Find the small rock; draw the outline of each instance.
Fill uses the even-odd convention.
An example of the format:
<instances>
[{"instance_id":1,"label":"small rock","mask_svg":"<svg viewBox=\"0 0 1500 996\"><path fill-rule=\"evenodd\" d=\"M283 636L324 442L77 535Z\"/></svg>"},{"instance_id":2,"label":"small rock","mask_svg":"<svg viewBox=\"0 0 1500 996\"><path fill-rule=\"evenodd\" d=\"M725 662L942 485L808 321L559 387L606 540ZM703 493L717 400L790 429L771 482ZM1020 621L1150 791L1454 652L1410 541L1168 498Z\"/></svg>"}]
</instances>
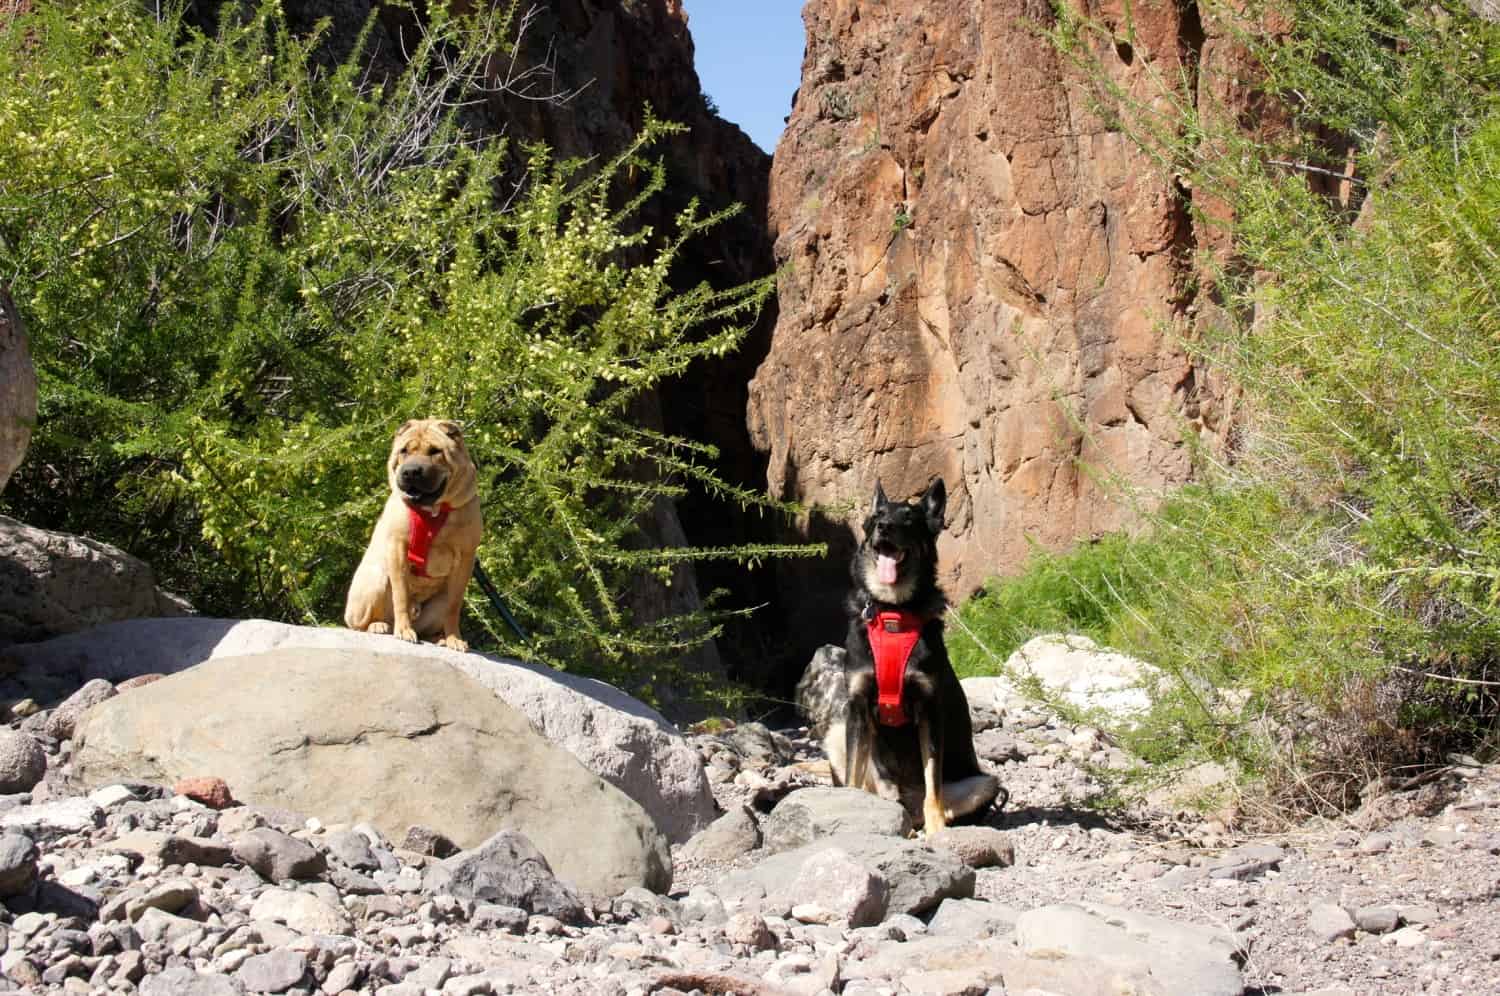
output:
<instances>
[{"instance_id":1,"label":"small rock","mask_svg":"<svg viewBox=\"0 0 1500 996\"><path fill-rule=\"evenodd\" d=\"M817 839L847 831L856 831L903 838L912 828L909 815L900 803L880 798L870 793L851 788L814 787L797 790L783 798L765 819L762 828L765 849L772 853L789 850L806 845Z\"/></svg>"},{"instance_id":2,"label":"small rock","mask_svg":"<svg viewBox=\"0 0 1500 996\"><path fill-rule=\"evenodd\" d=\"M679 854L684 862L728 862L761 846L762 834L753 811L747 806L742 805L731 809L689 840Z\"/></svg>"},{"instance_id":3,"label":"small rock","mask_svg":"<svg viewBox=\"0 0 1500 996\"><path fill-rule=\"evenodd\" d=\"M206 776L181 779L173 785L174 793L191 799L215 810L222 810L237 805L227 784L221 778Z\"/></svg>"},{"instance_id":4,"label":"small rock","mask_svg":"<svg viewBox=\"0 0 1500 996\"><path fill-rule=\"evenodd\" d=\"M147 975L140 981L139 996L243 996L243 987L228 976L214 973L199 973L185 966L174 966L154 975Z\"/></svg>"},{"instance_id":5,"label":"small rock","mask_svg":"<svg viewBox=\"0 0 1500 996\"><path fill-rule=\"evenodd\" d=\"M193 883L184 879L174 879L154 886L144 893L127 902L125 906L126 917L131 922L137 922L147 909L155 909L174 914L179 912L197 901L198 893Z\"/></svg>"},{"instance_id":6,"label":"small rock","mask_svg":"<svg viewBox=\"0 0 1500 996\"><path fill-rule=\"evenodd\" d=\"M690 890L686 896L678 900L678 909L683 923L700 923L711 925L726 922L727 912L721 899L701 885Z\"/></svg>"},{"instance_id":7,"label":"small rock","mask_svg":"<svg viewBox=\"0 0 1500 996\"><path fill-rule=\"evenodd\" d=\"M335 994L348 990L353 990L358 988L365 975L364 969L359 963L352 961L345 961L337 964L330 970L321 987L323 992L329 994Z\"/></svg>"},{"instance_id":8,"label":"small rock","mask_svg":"<svg viewBox=\"0 0 1500 996\"><path fill-rule=\"evenodd\" d=\"M94 706L115 696L117 692L114 686L107 680L96 678L88 681L53 710L45 725L45 733L58 740L67 740L73 737L78 723L85 713Z\"/></svg>"},{"instance_id":9,"label":"small rock","mask_svg":"<svg viewBox=\"0 0 1500 996\"><path fill-rule=\"evenodd\" d=\"M71 797L33 805L19 806L0 815L0 828L19 832L41 843L61 837L94 829L103 824L103 810L85 798Z\"/></svg>"},{"instance_id":10,"label":"small rock","mask_svg":"<svg viewBox=\"0 0 1500 996\"><path fill-rule=\"evenodd\" d=\"M643 887L632 887L613 900L610 907L615 916L625 919L643 919L653 916L662 916L675 921L680 915L677 902L668 897L658 895Z\"/></svg>"},{"instance_id":11,"label":"small rock","mask_svg":"<svg viewBox=\"0 0 1500 996\"><path fill-rule=\"evenodd\" d=\"M370 871L379 868L379 863L374 854L367 839L362 835L353 831L338 831L327 835L323 842L330 856L349 868Z\"/></svg>"},{"instance_id":12,"label":"small rock","mask_svg":"<svg viewBox=\"0 0 1500 996\"><path fill-rule=\"evenodd\" d=\"M1252 845L1233 849L1209 865L1209 877L1215 879L1228 879L1245 881L1259 877L1267 872L1278 868L1285 855L1283 849L1270 845Z\"/></svg>"},{"instance_id":13,"label":"small rock","mask_svg":"<svg viewBox=\"0 0 1500 996\"><path fill-rule=\"evenodd\" d=\"M719 740L737 755L743 758L768 764L782 764L792 756L793 748L791 742L782 734L772 730L758 722L742 722L720 736Z\"/></svg>"},{"instance_id":14,"label":"small rock","mask_svg":"<svg viewBox=\"0 0 1500 996\"><path fill-rule=\"evenodd\" d=\"M983 732L977 731L974 740L975 752L981 759L989 761L997 765L1002 765L1009 761L1024 762L1034 750L1023 741L1012 735L996 729L992 729Z\"/></svg>"},{"instance_id":15,"label":"small rock","mask_svg":"<svg viewBox=\"0 0 1500 996\"><path fill-rule=\"evenodd\" d=\"M0 972L8 979L30 990L34 990L42 985L41 971L27 956L24 951L12 949L0 957Z\"/></svg>"},{"instance_id":16,"label":"small rock","mask_svg":"<svg viewBox=\"0 0 1500 996\"><path fill-rule=\"evenodd\" d=\"M497 929L519 935L525 932L529 916L526 911L517 907L488 903L481 903L476 906L470 921L473 926L480 929Z\"/></svg>"},{"instance_id":17,"label":"small rock","mask_svg":"<svg viewBox=\"0 0 1500 996\"><path fill-rule=\"evenodd\" d=\"M793 915L805 922L830 923L840 919L852 927L868 926L879 922L886 915L890 892L886 879L840 848L832 847L810 855L802 865L796 879L795 890L797 905L810 906L827 913L828 918L811 914L814 919L806 919L793 909Z\"/></svg>"},{"instance_id":18,"label":"small rock","mask_svg":"<svg viewBox=\"0 0 1500 996\"><path fill-rule=\"evenodd\" d=\"M930 846L947 851L957 856L970 868L1011 867L1015 862L1014 845L1008 835L996 828L977 826L955 826L927 835L925 839Z\"/></svg>"},{"instance_id":19,"label":"small rock","mask_svg":"<svg viewBox=\"0 0 1500 996\"><path fill-rule=\"evenodd\" d=\"M268 881L275 882L317 878L326 868L326 861L323 855L306 842L269 828L260 828L246 832L235 838L232 848L234 857L246 864Z\"/></svg>"},{"instance_id":20,"label":"small rock","mask_svg":"<svg viewBox=\"0 0 1500 996\"><path fill-rule=\"evenodd\" d=\"M1400 922L1399 915L1395 909L1387 907L1362 907L1355 910L1353 919L1360 930L1373 934L1385 934L1396 930Z\"/></svg>"},{"instance_id":21,"label":"small rock","mask_svg":"<svg viewBox=\"0 0 1500 996\"><path fill-rule=\"evenodd\" d=\"M419 825L409 827L402 845L403 849L422 855L444 859L459 853L460 849L452 840L439 832Z\"/></svg>"},{"instance_id":22,"label":"small rock","mask_svg":"<svg viewBox=\"0 0 1500 996\"><path fill-rule=\"evenodd\" d=\"M442 957L425 961L403 978L403 982L420 986L424 989L441 989L452 975L452 962Z\"/></svg>"},{"instance_id":23,"label":"small rock","mask_svg":"<svg viewBox=\"0 0 1500 996\"><path fill-rule=\"evenodd\" d=\"M738 912L726 919L723 930L725 938L732 944L740 945L756 951L775 949L776 939L763 918L757 914L750 912Z\"/></svg>"},{"instance_id":24,"label":"small rock","mask_svg":"<svg viewBox=\"0 0 1500 996\"><path fill-rule=\"evenodd\" d=\"M139 796L128 786L119 784L101 787L88 795L89 801L107 811L125 803L138 800Z\"/></svg>"},{"instance_id":25,"label":"small rock","mask_svg":"<svg viewBox=\"0 0 1500 996\"><path fill-rule=\"evenodd\" d=\"M281 993L298 984L306 973L308 960L302 953L285 949L281 949L247 958L235 972L235 977L251 993Z\"/></svg>"},{"instance_id":26,"label":"small rock","mask_svg":"<svg viewBox=\"0 0 1500 996\"><path fill-rule=\"evenodd\" d=\"M29 890L36 879L38 851L34 842L25 834L7 832L0 836L0 898L21 894Z\"/></svg>"},{"instance_id":27,"label":"small rock","mask_svg":"<svg viewBox=\"0 0 1500 996\"><path fill-rule=\"evenodd\" d=\"M1382 943L1389 943L1401 948L1413 948L1421 946L1427 943L1428 939L1420 927L1412 926L1407 926L1387 935L1382 939Z\"/></svg>"},{"instance_id":28,"label":"small rock","mask_svg":"<svg viewBox=\"0 0 1500 996\"><path fill-rule=\"evenodd\" d=\"M310 893L283 889L271 888L264 891L256 899L250 910L251 919L276 921L301 934L345 934L351 930L350 921L342 909Z\"/></svg>"},{"instance_id":29,"label":"small rock","mask_svg":"<svg viewBox=\"0 0 1500 996\"><path fill-rule=\"evenodd\" d=\"M1409 925L1422 925L1436 923L1442 915L1435 907L1423 905L1403 906L1398 908L1400 918Z\"/></svg>"},{"instance_id":30,"label":"small rock","mask_svg":"<svg viewBox=\"0 0 1500 996\"><path fill-rule=\"evenodd\" d=\"M46 754L40 742L30 734L6 729L0 729L0 795L31 791L45 775L47 765Z\"/></svg>"},{"instance_id":31,"label":"small rock","mask_svg":"<svg viewBox=\"0 0 1500 996\"><path fill-rule=\"evenodd\" d=\"M1356 923L1341 906L1326 903L1314 906L1309 915L1308 928L1315 938L1328 943L1353 937L1357 928Z\"/></svg>"},{"instance_id":32,"label":"small rock","mask_svg":"<svg viewBox=\"0 0 1500 996\"><path fill-rule=\"evenodd\" d=\"M180 938L201 930L202 925L194 920L165 912L159 909L147 908L140 915L135 924L135 929L143 941L160 941L169 943Z\"/></svg>"},{"instance_id":33,"label":"small rock","mask_svg":"<svg viewBox=\"0 0 1500 996\"><path fill-rule=\"evenodd\" d=\"M422 890L431 895L447 893L459 898L519 907L534 913L548 914L570 923L584 919L583 903L571 887L556 878L545 858L524 835L514 831L501 831L474 850L462 852L429 868L421 883Z\"/></svg>"}]
</instances>

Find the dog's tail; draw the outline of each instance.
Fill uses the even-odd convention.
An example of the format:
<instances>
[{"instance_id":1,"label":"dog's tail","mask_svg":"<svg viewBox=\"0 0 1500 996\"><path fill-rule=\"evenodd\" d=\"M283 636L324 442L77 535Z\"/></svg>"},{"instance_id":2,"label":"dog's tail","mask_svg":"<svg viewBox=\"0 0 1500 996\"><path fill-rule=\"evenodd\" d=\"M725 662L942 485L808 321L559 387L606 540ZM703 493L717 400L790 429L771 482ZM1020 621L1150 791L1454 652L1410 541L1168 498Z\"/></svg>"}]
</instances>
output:
<instances>
[{"instance_id":1,"label":"dog's tail","mask_svg":"<svg viewBox=\"0 0 1500 996\"><path fill-rule=\"evenodd\" d=\"M813 737L822 737L832 722L842 717L847 703L847 686L844 672L846 655L844 648L826 644L818 649L807 666L797 686L795 696L796 705L809 724Z\"/></svg>"}]
</instances>

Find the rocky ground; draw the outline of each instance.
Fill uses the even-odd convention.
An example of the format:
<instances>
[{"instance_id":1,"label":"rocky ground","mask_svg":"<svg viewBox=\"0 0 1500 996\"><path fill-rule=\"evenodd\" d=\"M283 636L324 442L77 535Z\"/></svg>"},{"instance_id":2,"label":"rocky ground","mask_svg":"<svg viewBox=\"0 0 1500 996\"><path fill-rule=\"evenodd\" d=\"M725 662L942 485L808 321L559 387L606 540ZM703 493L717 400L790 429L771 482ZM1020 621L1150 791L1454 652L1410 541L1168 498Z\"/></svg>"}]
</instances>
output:
<instances>
[{"instance_id":1,"label":"rocky ground","mask_svg":"<svg viewBox=\"0 0 1500 996\"><path fill-rule=\"evenodd\" d=\"M956 828L926 842L907 840L900 809L856 792L825 790L825 766L805 730L772 731L753 723L691 735L725 816L675 851L676 881L668 898L637 890L612 899L579 895L547 874L524 840L502 834L481 851L453 855L441 835L416 831L395 842L368 826L322 825L317 817L229 804L221 785L113 786L83 797L68 789L70 709L34 712L25 703L0 738L0 780L46 773L30 790L0 797L1 970L14 991L38 993L375 993L391 996L504 993L1032 993L1499 993L1500 766L1461 766L1369 801L1355 818L1253 839L1235 837L1213 821L1148 810L1125 822L1086 805L1099 789L1085 765L1119 762L1093 731L1057 725L1038 715L982 716L977 742L1012 792L1009 805L982 827Z\"/></svg>"}]
</instances>

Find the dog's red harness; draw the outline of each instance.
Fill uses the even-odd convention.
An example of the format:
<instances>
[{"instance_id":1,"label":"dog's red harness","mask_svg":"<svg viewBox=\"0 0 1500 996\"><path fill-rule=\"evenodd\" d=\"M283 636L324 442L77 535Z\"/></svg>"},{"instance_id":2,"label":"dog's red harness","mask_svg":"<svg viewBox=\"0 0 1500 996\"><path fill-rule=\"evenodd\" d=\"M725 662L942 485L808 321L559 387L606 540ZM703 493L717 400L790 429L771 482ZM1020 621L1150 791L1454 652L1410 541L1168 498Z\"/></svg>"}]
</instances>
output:
<instances>
[{"instance_id":1,"label":"dog's red harness","mask_svg":"<svg viewBox=\"0 0 1500 996\"><path fill-rule=\"evenodd\" d=\"M427 514L416 506L408 505L409 529L409 538L407 548L407 559L417 577L427 577L426 566L431 544L435 536L443 527L452 508L447 502L440 504L437 514Z\"/></svg>"},{"instance_id":2,"label":"dog's red harness","mask_svg":"<svg viewBox=\"0 0 1500 996\"><path fill-rule=\"evenodd\" d=\"M881 610L867 624L867 633L874 659L877 690L876 719L881 725L902 726L910 721L903 704L904 678L908 661L921 633L924 619L915 613L897 610Z\"/></svg>"}]
</instances>

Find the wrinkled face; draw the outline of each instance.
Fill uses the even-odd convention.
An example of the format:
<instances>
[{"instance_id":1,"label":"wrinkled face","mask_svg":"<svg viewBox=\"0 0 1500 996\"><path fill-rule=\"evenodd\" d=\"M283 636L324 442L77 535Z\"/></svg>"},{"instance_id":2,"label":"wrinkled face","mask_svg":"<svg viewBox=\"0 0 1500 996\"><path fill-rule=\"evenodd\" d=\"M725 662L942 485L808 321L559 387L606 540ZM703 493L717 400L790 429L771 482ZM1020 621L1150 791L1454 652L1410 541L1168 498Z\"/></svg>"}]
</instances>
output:
<instances>
[{"instance_id":1,"label":"wrinkled face","mask_svg":"<svg viewBox=\"0 0 1500 996\"><path fill-rule=\"evenodd\" d=\"M388 479L393 490L399 492L405 501L414 505L435 505L443 497L456 471L469 462L458 423L444 420L427 419L410 421L403 425L394 438L388 464Z\"/></svg>"}]
</instances>

